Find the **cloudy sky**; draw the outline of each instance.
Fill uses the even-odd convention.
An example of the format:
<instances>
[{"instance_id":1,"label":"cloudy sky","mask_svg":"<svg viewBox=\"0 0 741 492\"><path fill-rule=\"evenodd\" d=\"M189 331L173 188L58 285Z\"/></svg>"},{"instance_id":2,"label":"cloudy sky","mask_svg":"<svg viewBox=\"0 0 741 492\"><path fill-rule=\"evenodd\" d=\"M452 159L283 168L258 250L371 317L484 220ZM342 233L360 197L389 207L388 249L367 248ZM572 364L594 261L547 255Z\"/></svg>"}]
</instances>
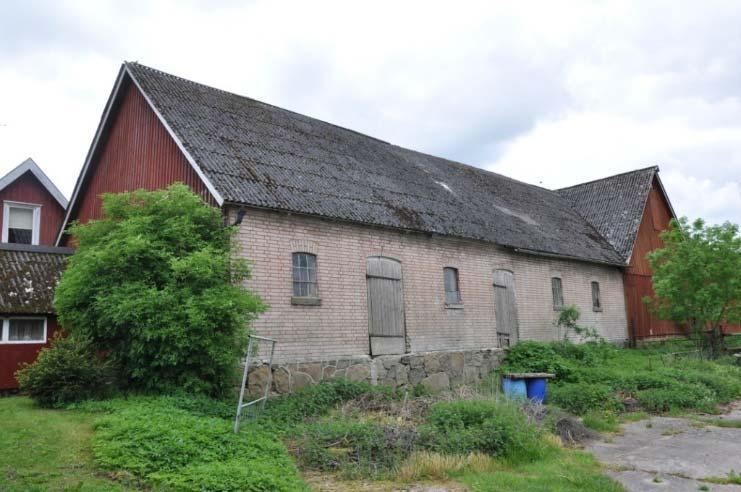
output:
<instances>
[{"instance_id":1,"label":"cloudy sky","mask_svg":"<svg viewBox=\"0 0 741 492\"><path fill-rule=\"evenodd\" d=\"M657 165L678 215L741 223L741 2L508 2L340 2L137 1L42 2L5 0L0 7L0 176L31 155L69 197L122 60L130 60L361 131L399 145L461 161L552 189L646 166Z\"/></svg>"}]
</instances>

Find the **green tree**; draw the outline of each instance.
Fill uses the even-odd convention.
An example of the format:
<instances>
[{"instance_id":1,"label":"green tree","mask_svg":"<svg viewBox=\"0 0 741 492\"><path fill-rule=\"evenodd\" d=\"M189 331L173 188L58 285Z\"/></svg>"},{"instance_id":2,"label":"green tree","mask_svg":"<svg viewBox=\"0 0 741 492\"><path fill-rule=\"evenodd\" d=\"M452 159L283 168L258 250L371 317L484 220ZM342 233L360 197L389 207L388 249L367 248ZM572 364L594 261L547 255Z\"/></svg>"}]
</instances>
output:
<instances>
[{"instance_id":1,"label":"green tree","mask_svg":"<svg viewBox=\"0 0 741 492\"><path fill-rule=\"evenodd\" d=\"M77 243L77 250L70 260L56 291L54 305L62 325L73 334L89 340L95 349L105 354L118 369L130 388L158 391L174 388L217 395L230 387L245 345L249 322L265 308L260 299L241 285L250 276L247 263L233 255L235 228L225 227L219 209L205 204L183 184L175 184L164 190L106 194L102 196L103 219L72 225L69 230Z\"/></svg>"},{"instance_id":2,"label":"green tree","mask_svg":"<svg viewBox=\"0 0 741 492\"><path fill-rule=\"evenodd\" d=\"M660 318L674 321L687 327L689 332L699 342L704 341L712 355L716 355L722 344L722 322L737 323L741 320L741 239L737 225L728 222L717 226L708 226L700 218L690 225L686 218L672 220L669 229L660 235L665 246L650 253L648 257L653 273L654 298L644 299Z\"/></svg>"}]
</instances>

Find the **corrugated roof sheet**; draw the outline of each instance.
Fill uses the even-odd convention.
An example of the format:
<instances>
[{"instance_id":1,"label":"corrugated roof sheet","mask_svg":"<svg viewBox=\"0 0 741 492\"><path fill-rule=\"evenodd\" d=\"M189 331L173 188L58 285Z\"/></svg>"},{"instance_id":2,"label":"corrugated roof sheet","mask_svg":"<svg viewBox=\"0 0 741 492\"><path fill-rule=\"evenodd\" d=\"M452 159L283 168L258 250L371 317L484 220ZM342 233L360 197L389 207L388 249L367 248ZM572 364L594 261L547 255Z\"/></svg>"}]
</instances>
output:
<instances>
[{"instance_id":1,"label":"corrugated roof sheet","mask_svg":"<svg viewBox=\"0 0 741 492\"><path fill-rule=\"evenodd\" d=\"M73 251L68 248L61 248L41 247L11 244L0 244L0 313L17 314L30 314L53 313L52 303L55 288L60 278L68 256Z\"/></svg>"},{"instance_id":2,"label":"corrugated roof sheet","mask_svg":"<svg viewBox=\"0 0 741 492\"><path fill-rule=\"evenodd\" d=\"M247 98L199 84L134 63L126 63L129 72L213 185L227 202L289 211L363 223L487 241L504 246L579 258L590 261L622 264L622 259L607 241L557 193L477 168L403 148L321 121Z\"/></svg>"},{"instance_id":3,"label":"corrugated roof sheet","mask_svg":"<svg viewBox=\"0 0 741 492\"><path fill-rule=\"evenodd\" d=\"M653 166L557 190L563 196L568 199L579 213L598 229L601 235L609 241L625 262L629 261L641 221L646 201L651 188L654 175L658 172L658 167Z\"/></svg>"}]
</instances>

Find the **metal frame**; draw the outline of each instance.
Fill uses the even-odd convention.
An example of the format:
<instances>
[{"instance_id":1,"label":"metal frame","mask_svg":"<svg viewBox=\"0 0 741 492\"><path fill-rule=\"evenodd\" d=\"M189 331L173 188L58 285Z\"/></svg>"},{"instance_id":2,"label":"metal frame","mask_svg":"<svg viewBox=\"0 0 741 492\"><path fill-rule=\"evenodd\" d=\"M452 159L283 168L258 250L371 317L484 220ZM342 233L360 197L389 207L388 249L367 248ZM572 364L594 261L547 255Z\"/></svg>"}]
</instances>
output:
<instances>
[{"instance_id":1,"label":"metal frame","mask_svg":"<svg viewBox=\"0 0 741 492\"><path fill-rule=\"evenodd\" d=\"M234 432L238 433L243 410L251 406L259 404L259 409L263 409L268 398L270 390L272 375L272 363L275 347L277 341L271 338L250 335L247 350L242 381L239 398L237 406L234 427ZM268 360L268 377L263 396L257 399L244 403L245 390L247 386L250 364L253 358L253 354L261 341L270 343L270 354Z\"/></svg>"}]
</instances>

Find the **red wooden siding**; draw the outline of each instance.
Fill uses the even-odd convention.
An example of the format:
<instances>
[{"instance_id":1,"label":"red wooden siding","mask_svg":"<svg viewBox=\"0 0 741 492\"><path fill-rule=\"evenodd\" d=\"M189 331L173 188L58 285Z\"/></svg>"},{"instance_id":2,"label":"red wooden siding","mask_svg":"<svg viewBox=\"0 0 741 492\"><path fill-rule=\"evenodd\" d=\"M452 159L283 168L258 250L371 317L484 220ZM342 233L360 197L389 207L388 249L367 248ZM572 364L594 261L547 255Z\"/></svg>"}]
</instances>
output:
<instances>
[{"instance_id":1,"label":"red wooden siding","mask_svg":"<svg viewBox=\"0 0 741 492\"><path fill-rule=\"evenodd\" d=\"M50 246L54 245L56 237L64 217L64 210L56 200L37 179L31 172L26 172L4 189L0 191L0 230L2 230L2 210L3 202L7 200L41 205L39 244Z\"/></svg>"},{"instance_id":2,"label":"red wooden siding","mask_svg":"<svg viewBox=\"0 0 741 492\"><path fill-rule=\"evenodd\" d=\"M205 185L186 159L137 88L129 82L122 87L123 96L114 116L113 122L107 131L98 153L93 158L86 181L82 184L76 204L69 219L84 222L101 217L101 194L108 192L114 193L134 190L142 188L152 190L164 188L175 182L183 182L210 204L216 203Z\"/></svg>"},{"instance_id":3,"label":"red wooden siding","mask_svg":"<svg viewBox=\"0 0 741 492\"><path fill-rule=\"evenodd\" d=\"M45 346L48 346L56 331L60 329L57 323L56 316L52 315L46 315L47 319L47 342L44 344L39 343L19 344L0 344L0 390L14 389L18 387L14 374L18 369L22 363L30 363L34 361L40 349Z\"/></svg>"}]
</instances>

